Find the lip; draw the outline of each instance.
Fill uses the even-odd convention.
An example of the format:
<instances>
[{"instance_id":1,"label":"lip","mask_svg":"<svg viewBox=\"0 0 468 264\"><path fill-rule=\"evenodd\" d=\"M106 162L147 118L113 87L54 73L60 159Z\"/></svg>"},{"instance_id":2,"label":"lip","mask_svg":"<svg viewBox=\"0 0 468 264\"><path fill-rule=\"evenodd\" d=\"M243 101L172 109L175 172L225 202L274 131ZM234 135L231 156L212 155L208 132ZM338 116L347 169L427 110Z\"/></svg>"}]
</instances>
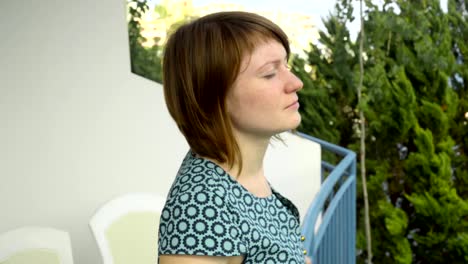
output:
<instances>
[{"instance_id":1,"label":"lip","mask_svg":"<svg viewBox=\"0 0 468 264\"><path fill-rule=\"evenodd\" d=\"M297 99L296 101L295 101L291 104L286 107L286 109L295 108L293 109L298 109L300 105Z\"/></svg>"}]
</instances>

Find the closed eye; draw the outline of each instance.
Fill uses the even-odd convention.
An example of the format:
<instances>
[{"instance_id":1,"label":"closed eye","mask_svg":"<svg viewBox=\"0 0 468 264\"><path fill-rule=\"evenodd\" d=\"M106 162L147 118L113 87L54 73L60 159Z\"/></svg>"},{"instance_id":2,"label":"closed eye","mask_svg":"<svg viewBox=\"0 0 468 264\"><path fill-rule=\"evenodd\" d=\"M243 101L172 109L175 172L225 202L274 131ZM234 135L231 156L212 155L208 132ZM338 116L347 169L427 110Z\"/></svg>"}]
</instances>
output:
<instances>
[{"instance_id":1,"label":"closed eye","mask_svg":"<svg viewBox=\"0 0 468 264\"><path fill-rule=\"evenodd\" d=\"M263 76L265 79L271 79L275 77L276 75L276 73L273 73Z\"/></svg>"}]
</instances>

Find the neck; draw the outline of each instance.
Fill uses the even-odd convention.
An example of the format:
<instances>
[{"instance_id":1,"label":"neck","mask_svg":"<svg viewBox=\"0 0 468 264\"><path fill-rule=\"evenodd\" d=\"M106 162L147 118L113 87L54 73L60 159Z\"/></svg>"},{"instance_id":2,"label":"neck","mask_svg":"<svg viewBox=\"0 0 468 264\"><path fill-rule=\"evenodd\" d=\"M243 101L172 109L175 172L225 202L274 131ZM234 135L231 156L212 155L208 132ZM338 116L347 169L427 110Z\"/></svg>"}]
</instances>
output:
<instances>
[{"instance_id":1,"label":"neck","mask_svg":"<svg viewBox=\"0 0 468 264\"><path fill-rule=\"evenodd\" d=\"M265 154L269 144L270 138L264 137L262 138L244 134L240 133L235 133L236 140L239 146L242 159L242 169L239 175L239 168L238 164L234 164L234 165L230 170L229 168L229 173L239 181L247 181L255 179L264 178L264 174L263 163Z\"/></svg>"},{"instance_id":2,"label":"neck","mask_svg":"<svg viewBox=\"0 0 468 264\"><path fill-rule=\"evenodd\" d=\"M230 176L236 178L237 182L256 196L261 197L266 197L271 195L271 189L264 175L263 160L270 141L270 137L255 137L239 133L235 133L235 137L240 149L242 160L242 169L239 174L240 169L239 164L234 164L231 169L226 163L217 165L221 166ZM217 162L212 160L213 162Z\"/></svg>"}]
</instances>

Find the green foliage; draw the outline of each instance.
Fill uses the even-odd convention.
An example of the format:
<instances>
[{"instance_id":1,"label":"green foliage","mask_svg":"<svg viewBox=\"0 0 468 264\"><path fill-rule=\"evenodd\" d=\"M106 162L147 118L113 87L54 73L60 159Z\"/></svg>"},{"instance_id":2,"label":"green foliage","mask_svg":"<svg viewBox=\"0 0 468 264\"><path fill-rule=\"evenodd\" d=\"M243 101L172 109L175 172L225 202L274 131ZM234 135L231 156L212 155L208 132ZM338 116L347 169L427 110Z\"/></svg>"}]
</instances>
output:
<instances>
[{"instance_id":1,"label":"green foliage","mask_svg":"<svg viewBox=\"0 0 468 264\"><path fill-rule=\"evenodd\" d=\"M143 46L143 44L146 40L141 34L142 29L140 22L143 16L149 9L149 7L146 0L127 0L128 13L129 17L128 26L131 67L131 71L136 74L156 82L162 83L162 59L163 47L158 45L160 40L157 36L153 40L156 44L150 47ZM197 18L189 14L185 14L181 17L174 17L163 4L155 5L153 12L156 17L161 20L165 20L163 24L169 25L169 27L164 29L168 35L169 34L182 24L183 24L192 19Z\"/></svg>"},{"instance_id":2,"label":"green foliage","mask_svg":"<svg viewBox=\"0 0 468 264\"><path fill-rule=\"evenodd\" d=\"M148 9L148 5L145 0L127 0L127 4L129 17L128 24L128 32L130 53L131 71L136 74L156 82L162 83L161 48L156 45L150 48L146 48L141 44L146 40L141 34L141 26L139 22L143 15ZM155 38L155 42L159 41Z\"/></svg>"},{"instance_id":3,"label":"green foliage","mask_svg":"<svg viewBox=\"0 0 468 264\"><path fill-rule=\"evenodd\" d=\"M451 121L450 132L454 139L456 145L454 157L454 174L455 182L459 195L468 200L468 118L464 117L468 110L468 11L468 1L458 0L449 0L448 3L450 29L453 33L452 46L452 50L456 58L455 72L450 78L451 83L455 91L458 96L459 102Z\"/></svg>"},{"instance_id":4,"label":"green foliage","mask_svg":"<svg viewBox=\"0 0 468 264\"><path fill-rule=\"evenodd\" d=\"M468 201L468 161L467 156L468 126L464 125L464 113L468 111L467 94L468 79L466 59L468 55L468 37L467 16L461 7L467 2L451 0L449 6L449 14L443 14L437 0L414 1L388 0L381 6L365 0L367 7L365 25L365 70L362 102L357 106L356 94L359 71L357 45L350 40L346 25L353 20L351 1L342 0L338 2L334 13L324 21L327 32L320 32L320 45L312 45L305 60L296 59L293 70L304 80L304 88L301 92L303 122L300 130L352 149L358 151L360 130L357 121L357 110L362 110L366 118L366 154L367 180L373 241L373 254L375 263L466 263L468 254ZM358 229L357 246L359 250L358 263L366 263L362 195L358 192ZM308 64L313 71L306 73L304 63ZM363 184L358 182L359 192Z\"/></svg>"},{"instance_id":5,"label":"green foliage","mask_svg":"<svg viewBox=\"0 0 468 264\"><path fill-rule=\"evenodd\" d=\"M394 263L412 263L412 254L410 245L408 240L404 236L407 232L408 221L406 213L402 209L396 208L390 203L386 201L379 200L378 204L378 208L382 215L384 220L386 232L388 232L390 241L389 242L393 245L390 249L390 255L395 256Z\"/></svg>"},{"instance_id":6,"label":"green foliage","mask_svg":"<svg viewBox=\"0 0 468 264\"><path fill-rule=\"evenodd\" d=\"M323 22L330 33L334 33L328 35L320 31L321 40L327 51L323 52L319 47L312 45L306 61L301 58L295 58L292 63L293 67L292 70L296 74L303 80L305 89L300 90L301 113L303 116L303 121L299 129L300 130L336 144L347 145L355 135L352 129L354 120L357 117L355 109L356 96L352 86L356 81L354 71L355 66L358 62L356 45L344 40L349 40L349 33L343 22L349 19L353 10L347 10L346 14L340 12L335 16L331 16L329 20ZM306 64L311 66L311 71L307 72L304 67ZM337 9L343 5L337 4ZM327 49L332 46L335 49Z\"/></svg>"},{"instance_id":7,"label":"green foliage","mask_svg":"<svg viewBox=\"0 0 468 264\"><path fill-rule=\"evenodd\" d=\"M329 97L328 93L323 89L308 89L306 90L301 90L299 98L300 104L302 108L302 116L303 118L302 127L307 127L311 129L308 132L330 142L338 142L339 138L338 130L334 129L337 119L334 114L337 111L336 106L336 101L333 97ZM303 81L304 85L308 87L325 86L328 84L324 83L316 83L304 69L305 61L296 57L293 61L292 69Z\"/></svg>"}]
</instances>

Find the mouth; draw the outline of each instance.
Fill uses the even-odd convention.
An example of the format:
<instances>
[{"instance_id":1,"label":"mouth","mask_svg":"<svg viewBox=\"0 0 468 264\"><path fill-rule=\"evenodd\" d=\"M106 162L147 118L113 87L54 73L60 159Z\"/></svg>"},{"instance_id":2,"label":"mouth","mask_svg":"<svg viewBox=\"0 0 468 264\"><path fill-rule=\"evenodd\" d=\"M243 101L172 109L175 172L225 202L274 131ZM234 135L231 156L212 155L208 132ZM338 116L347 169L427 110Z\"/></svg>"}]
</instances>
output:
<instances>
[{"instance_id":1,"label":"mouth","mask_svg":"<svg viewBox=\"0 0 468 264\"><path fill-rule=\"evenodd\" d=\"M299 104L298 100L295 101L286 107L286 109L288 109L293 108L298 109L300 105Z\"/></svg>"}]
</instances>

